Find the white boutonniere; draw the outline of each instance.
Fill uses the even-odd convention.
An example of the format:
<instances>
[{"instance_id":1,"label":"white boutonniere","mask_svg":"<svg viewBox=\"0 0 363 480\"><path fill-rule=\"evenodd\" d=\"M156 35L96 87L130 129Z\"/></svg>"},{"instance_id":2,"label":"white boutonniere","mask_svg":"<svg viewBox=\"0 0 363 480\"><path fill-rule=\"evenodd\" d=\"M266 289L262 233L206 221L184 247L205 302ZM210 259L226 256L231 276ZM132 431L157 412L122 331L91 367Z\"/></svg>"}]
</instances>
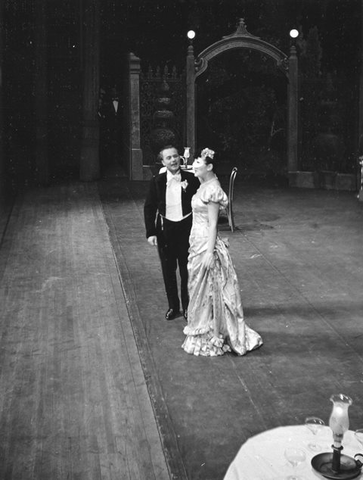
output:
<instances>
[{"instance_id":1,"label":"white boutonniere","mask_svg":"<svg viewBox=\"0 0 363 480\"><path fill-rule=\"evenodd\" d=\"M185 181L181 182L181 186L184 192L185 192L188 185L188 181L187 180L183 180Z\"/></svg>"}]
</instances>

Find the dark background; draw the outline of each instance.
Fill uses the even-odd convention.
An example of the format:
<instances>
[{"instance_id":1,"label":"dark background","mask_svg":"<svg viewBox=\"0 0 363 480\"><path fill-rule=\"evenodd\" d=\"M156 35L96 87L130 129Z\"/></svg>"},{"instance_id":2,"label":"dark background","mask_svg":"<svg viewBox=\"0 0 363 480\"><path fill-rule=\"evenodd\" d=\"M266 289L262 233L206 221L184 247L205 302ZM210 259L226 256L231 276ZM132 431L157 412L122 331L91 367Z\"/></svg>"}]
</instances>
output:
<instances>
[{"instance_id":1,"label":"dark background","mask_svg":"<svg viewBox=\"0 0 363 480\"><path fill-rule=\"evenodd\" d=\"M196 55L209 45L234 32L239 18L244 18L248 31L288 53L290 46L289 30L297 27L301 33L297 42L300 73L300 146L301 170L331 170L354 174L357 166L358 122L358 94L361 48L361 6L359 0L170 0L130 1L102 0L100 4L100 85L108 96L114 87L118 91L123 70L125 53L132 52L140 58L143 66L174 65L183 72L188 42L185 34L190 28L196 31L194 46ZM286 154L286 82L268 59L255 52L243 51L218 57L205 75L198 80L198 143L216 148L225 158L243 156L245 170L267 171L285 176ZM80 151L80 130L82 107L81 23L82 19L82 0L47 0L48 86L48 137L53 177L77 174ZM37 27L33 1L6 0L4 7L3 45L4 108L6 172L14 178L31 179L34 165L34 34Z\"/></svg>"}]
</instances>

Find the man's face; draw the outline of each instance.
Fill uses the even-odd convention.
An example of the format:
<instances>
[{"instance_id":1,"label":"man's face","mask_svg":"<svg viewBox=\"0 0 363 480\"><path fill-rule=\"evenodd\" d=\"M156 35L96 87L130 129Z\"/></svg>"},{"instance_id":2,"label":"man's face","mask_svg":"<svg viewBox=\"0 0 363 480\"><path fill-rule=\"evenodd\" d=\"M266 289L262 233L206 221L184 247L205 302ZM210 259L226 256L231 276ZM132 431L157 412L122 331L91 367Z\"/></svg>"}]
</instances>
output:
<instances>
[{"instance_id":1,"label":"man's face","mask_svg":"<svg viewBox=\"0 0 363 480\"><path fill-rule=\"evenodd\" d=\"M179 171L180 167L180 157L178 151L174 148L167 148L161 152L162 160L162 164L173 174L177 173Z\"/></svg>"}]
</instances>

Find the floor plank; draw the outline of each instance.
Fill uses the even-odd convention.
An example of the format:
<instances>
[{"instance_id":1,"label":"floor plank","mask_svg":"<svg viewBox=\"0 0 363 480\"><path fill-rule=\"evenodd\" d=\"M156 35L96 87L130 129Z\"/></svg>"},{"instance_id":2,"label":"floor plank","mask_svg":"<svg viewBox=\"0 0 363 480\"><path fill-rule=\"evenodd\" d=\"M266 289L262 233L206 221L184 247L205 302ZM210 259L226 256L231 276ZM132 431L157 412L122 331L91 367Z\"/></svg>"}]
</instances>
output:
<instances>
[{"instance_id":1,"label":"floor plank","mask_svg":"<svg viewBox=\"0 0 363 480\"><path fill-rule=\"evenodd\" d=\"M145 480L170 478L153 410L145 384L122 287L96 187L90 185L75 184L28 191L18 198L7 229L0 255L1 289L0 360L0 479L106 479Z\"/></svg>"}]
</instances>

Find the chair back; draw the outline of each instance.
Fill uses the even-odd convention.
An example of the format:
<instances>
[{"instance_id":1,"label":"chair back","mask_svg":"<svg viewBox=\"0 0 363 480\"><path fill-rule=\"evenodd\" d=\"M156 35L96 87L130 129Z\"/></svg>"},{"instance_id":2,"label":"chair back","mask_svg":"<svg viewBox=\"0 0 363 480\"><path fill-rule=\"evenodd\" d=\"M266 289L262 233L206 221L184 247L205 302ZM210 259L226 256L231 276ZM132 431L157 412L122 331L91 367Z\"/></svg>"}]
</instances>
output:
<instances>
[{"instance_id":1,"label":"chair back","mask_svg":"<svg viewBox=\"0 0 363 480\"><path fill-rule=\"evenodd\" d=\"M231 172L229 182L229 195L228 193L229 201L232 202L233 202L234 194L234 185L236 176L238 171L237 167L234 167Z\"/></svg>"},{"instance_id":2,"label":"chair back","mask_svg":"<svg viewBox=\"0 0 363 480\"><path fill-rule=\"evenodd\" d=\"M233 167L233 168L230 175L229 184L229 189L228 198L229 202L228 211L228 222L232 232L233 232L235 228L234 221L233 209L234 187L235 181L238 170L237 167Z\"/></svg>"}]
</instances>

